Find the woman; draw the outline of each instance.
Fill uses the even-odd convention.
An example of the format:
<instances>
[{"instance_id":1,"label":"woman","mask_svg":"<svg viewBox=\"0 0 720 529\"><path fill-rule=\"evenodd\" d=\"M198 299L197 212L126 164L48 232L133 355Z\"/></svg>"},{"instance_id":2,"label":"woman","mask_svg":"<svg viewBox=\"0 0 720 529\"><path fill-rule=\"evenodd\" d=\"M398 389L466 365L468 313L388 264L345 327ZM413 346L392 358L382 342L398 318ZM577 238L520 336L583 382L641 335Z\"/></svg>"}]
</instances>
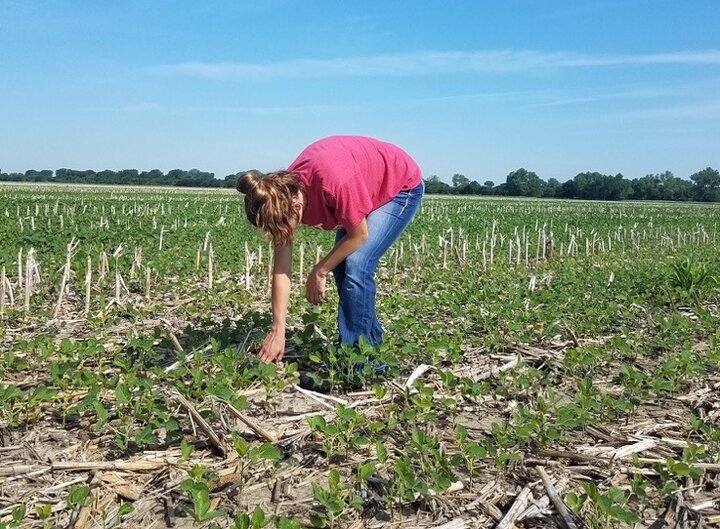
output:
<instances>
[{"instance_id":1,"label":"woman","mask_svg":"<svg viewBox=\"0 0 720 529\"><path fill-rule=\"evenodd\" d=\"M381 344L383 331L375 312L375 271L381 257L409 224L420 206L424 188L420 169L407 153L392 144L362 136L332 136L313 143L304 150L287 170L263 175L246 173L237 180L237 189L245 195L245 208L248 220L272 237L274 242L274 264L272 282L272 329L262 343L258 356L265 362L281 362L285 348L286 317L290 294L292 242L295 230L300 223L336 232L335 246L320 260L307 277L306 296L310 303L317 304L325 300L326 278L332 270L339 295L338 322L340 342L355 346L363 335L370 344Z\"/></svg>"}]
</instances>

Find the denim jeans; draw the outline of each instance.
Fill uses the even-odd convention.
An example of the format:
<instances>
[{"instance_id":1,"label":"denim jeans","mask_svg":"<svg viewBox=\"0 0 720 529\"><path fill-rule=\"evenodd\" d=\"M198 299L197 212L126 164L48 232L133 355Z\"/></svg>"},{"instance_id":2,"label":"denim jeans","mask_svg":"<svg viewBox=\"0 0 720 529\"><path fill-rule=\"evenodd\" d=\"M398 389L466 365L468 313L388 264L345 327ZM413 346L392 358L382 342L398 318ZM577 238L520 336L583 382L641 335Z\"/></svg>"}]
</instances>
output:
<instances>
[{"instance_id":1,"label":"denim jeans","mask_svg":"<svg viewBox=\"0 0 720 529\"><path fill-rule=\"evenodd\" d=\"M382 343L383 329L376 315L375 302L376 291L375 274L380 258L398 238L409 224L419 209L424 191L423 183L415 188L407 191L401 191L394 199L373 211L367 217L368 236L363 245L349 256L333 270L339 295L338 324L340 342L353 346L357 344L361 336L365 337L370 344L375 345ZM341 228L336 234L336 245L347 232Z\"/></svg>"}]
</instances>

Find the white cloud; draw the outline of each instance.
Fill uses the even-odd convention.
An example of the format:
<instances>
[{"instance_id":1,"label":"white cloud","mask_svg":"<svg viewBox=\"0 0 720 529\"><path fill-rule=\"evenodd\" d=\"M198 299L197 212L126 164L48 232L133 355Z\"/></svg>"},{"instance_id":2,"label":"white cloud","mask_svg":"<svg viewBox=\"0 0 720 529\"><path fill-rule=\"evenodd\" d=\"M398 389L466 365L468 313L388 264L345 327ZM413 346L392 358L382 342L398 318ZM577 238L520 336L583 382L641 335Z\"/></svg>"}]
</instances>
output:
<instances>
[{"instance_id":1,"label":"white cloud","mask_svg":"<svg viewBox=\"0 0 720 529\"><path fill-rule=\"evenodd\" d=\"M693 104L667 106L629 112L624 114L625 117L637 119L660 120L686 120L699 121L708 120L715 121L720 119L720 101L715 102L708 102Z\"/></svg>"},{"instance_id":2,"label":"white cloud","mask_svg":"<svg viewBox=\"0 0 720 529\"><path fill-rule=\"evenodd\" d=\"M331 105L300 105L298 106L223 106L191 107L183 108L177 112L188 113L203 113L244 114L258 116L263 116L310 113L314 114L331 112L338 109Z\"/></svg>"},{"instance_id":3,"label":"white cloud","mask_svg":"<svg viewBox=\"0 0 720 529\"><path fill-rule=\"evenodd\" d=\"M720 65L720 50L627 55L597 55L566 52L544 52L529 50L491 50L470 52L454 51L427 51L369 56L359 56L330 59L301 59L260 63L236 62L188 62L158 66L152 69L158 73L219 80L265 80L295 78L370 76L408 76L443 75L461 73L515 73L538 72L568 68L652 65Z\"/></svg>"}]
</instances>

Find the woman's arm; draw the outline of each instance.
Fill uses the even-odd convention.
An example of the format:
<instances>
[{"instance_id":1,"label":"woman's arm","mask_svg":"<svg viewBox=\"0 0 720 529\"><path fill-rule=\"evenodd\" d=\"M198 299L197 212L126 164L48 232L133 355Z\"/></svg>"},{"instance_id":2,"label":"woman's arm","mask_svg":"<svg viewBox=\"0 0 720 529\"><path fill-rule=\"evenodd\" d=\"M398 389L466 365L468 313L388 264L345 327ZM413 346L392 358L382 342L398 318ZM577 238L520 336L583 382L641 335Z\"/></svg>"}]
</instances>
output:
<instances>
[{"instance_id":1,"label":"woman's arm","mask_svg":"<svg viewBox=\"0 0 720 529\"><path fill-rule=\"evenodd\" d=\"M328 273L355 251L364 243L368 235L367 226L367 222L365 218L354 228L347 231L346 235L331 250L313 269L307 278L306 291L307 300L312 304L318 304L325 300L325 292L326 280Z\"/></svg>"},{"instance_id":2,"label":"woman's arm","mask_svg":"<svg viewBox=\"0 0 720 529\"><path fill-rule=\"evenodd\" d=\"M291 285L292 246L275 245L274 250L272 285L272 329L263 341L259 354L260 359L265 362L281 362L284 353L285 342L286 318L290 295Z\"/></svg>"}]
</instances>

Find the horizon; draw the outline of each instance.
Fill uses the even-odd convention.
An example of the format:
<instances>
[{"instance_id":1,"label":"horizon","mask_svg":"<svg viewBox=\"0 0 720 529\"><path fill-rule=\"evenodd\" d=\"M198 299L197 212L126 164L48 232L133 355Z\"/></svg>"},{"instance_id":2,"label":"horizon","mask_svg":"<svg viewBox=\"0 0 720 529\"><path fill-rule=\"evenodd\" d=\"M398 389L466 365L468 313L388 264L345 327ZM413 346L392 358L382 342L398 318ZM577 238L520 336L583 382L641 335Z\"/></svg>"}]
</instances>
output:
<instances>
[{"instance_id":1,"label":"horizon","mask_svg":"<svg viewBox=\"0 0 720 529\"><path fill-rule=\"evenodd\" d=\"M361 134L397 143L417 160L426 179L433 175L448 183L456 172L478 182L504 183L507 174L521 168L564 182L585 171L634 179L667 171L683 179L707 167L720 167L720 51L714 33L720 19L720 3L705 1L689 4L670 0L592 0L541 6L530 0L518 0L488 5L467 1L452 2L340 4L328 1L269 0L263 3L210 0L204 3L132 0L121 5L93 4L80 6L68 0L7 0L0 8L0 67L5 74L0 109L0 169L5 173L47 169L169 171L176 168L213 172L218 179L254 168L264 172L287 167L307 144L332 134Z\"/></svg>"}]
</instances>

